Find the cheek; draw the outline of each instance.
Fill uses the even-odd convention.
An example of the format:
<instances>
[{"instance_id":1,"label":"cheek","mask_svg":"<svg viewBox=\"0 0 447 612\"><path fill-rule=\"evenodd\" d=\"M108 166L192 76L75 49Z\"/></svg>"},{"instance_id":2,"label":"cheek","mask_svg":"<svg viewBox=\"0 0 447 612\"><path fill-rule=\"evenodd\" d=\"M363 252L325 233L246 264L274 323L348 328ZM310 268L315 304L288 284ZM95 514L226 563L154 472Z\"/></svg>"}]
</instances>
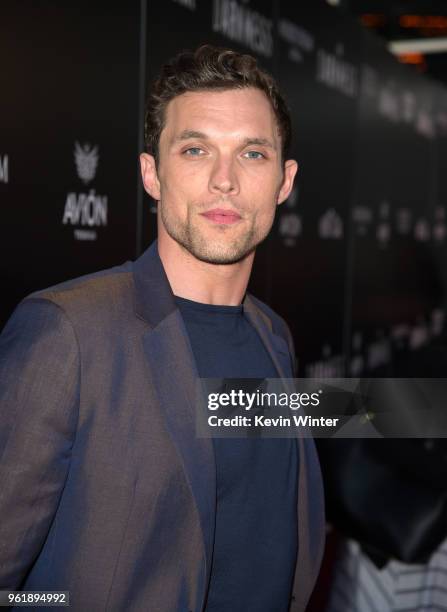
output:
<instances>
[{"instance_id":1,"label":"cheek","mask_svg":"<svg viewBox=\"0 0 447 612\"><path fill-rule=\"evenodd\" d=\"M258 188L254 191L252 191L251 198L258 217L261 218L270 219L275 214L277 199L277 191L270 185L265 185L264 188Z\"/></svg>"},{"instance_id":2,"label":"cheek","mask_svg":"<svg viewBox=\"0 0 447 612\"><path fill-rule=\"evenodd\" d=\"M176 172L170 172L164 174L161 179L160 185L161 189L161 198L163 203L170 208L180 208L183 202L187 201L187 183L180 178Z\"/></svg>"},{"instance_id":3,"label":"cheek","mask_svg":"<svg viewBox=\"0 0 447 612\"><path fill-rule=\"evenodd\" d=\"M262 194L262 199L258 199L258 205L253 219L253 223L257 230L261 232L270 230L274 221L277 208L276 204L275 193Z\"/></svg>"},{"instance_id":4,"label":"cheek","mask_svg":"<svg viewBox=\"0 0 447 612\"><path fill-rule=\"evenodd\" d=\"M276 203L280 182L280 177L277 172L272 171L272 169L267 169L262 171L259 171L254 175L246 177L245 188L250 195L253 201L258 202L264 207Z\"/></svg>"},{"instance_id":5,"label":"cheek","mask_svg":"<svg viewBox=\"0 0 447 612\"><path fill-rule=\"evenodd\" d=\"M162 193L170 199L185 203L185 204L200 197L201 191L203 191L203 181L198 168L196 169L188 167L186 168L180 164L171 168L163 174L162 181Z\"/></svg>"}]
</instances>

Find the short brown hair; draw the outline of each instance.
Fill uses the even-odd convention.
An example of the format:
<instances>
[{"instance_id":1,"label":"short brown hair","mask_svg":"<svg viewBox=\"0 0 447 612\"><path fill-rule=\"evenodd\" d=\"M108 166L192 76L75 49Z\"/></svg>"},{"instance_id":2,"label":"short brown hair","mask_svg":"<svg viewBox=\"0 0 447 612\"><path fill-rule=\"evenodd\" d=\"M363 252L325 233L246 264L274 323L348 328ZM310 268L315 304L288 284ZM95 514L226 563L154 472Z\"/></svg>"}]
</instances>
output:
<instances>
[{"instance_id":1,"label":"short brown hair","mask_svg":"<svg viewBox=\"0 0 447 612\"><path fill-rule=\"evenodd\" d=\"M258 67L256 59L248 54L241 54L232 50L204 44L195 51L182 51L162 67L160 75L154 82L147 101L145 120L145 142L147 152L153 155L157 163L159 158L159 144L160 136L165 124L165 113L168 103L174 98L184 93L212 90L226 90L253 87L263 91L269 100L274 112L281 141L282 162L287 158L291 137L291 120L287 105L273 77Z\"/></svg>"}]
</instances>

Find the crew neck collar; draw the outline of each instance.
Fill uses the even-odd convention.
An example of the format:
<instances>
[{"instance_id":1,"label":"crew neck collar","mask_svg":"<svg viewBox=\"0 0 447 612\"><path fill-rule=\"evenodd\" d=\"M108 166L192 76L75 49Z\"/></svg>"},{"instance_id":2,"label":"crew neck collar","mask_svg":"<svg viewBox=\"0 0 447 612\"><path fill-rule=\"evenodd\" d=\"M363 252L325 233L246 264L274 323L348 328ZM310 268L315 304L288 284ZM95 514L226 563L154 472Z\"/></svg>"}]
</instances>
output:
<instances>
[{"instance_id":1,"label":"crew neck collar","mask_svg":"<svg viewBox=\"0 0 447 612\"><path fill-rule=\"evenodd\" d=\"M243 310L243 303L235 306L231 305L219 305L203 303L195 301L178 296L174 295L174 298L177 304L180 308L184 308L190 310L205 312L210 312L222 314L228 314L233 315L242 314Z\"/></svg>"}]
</instances>

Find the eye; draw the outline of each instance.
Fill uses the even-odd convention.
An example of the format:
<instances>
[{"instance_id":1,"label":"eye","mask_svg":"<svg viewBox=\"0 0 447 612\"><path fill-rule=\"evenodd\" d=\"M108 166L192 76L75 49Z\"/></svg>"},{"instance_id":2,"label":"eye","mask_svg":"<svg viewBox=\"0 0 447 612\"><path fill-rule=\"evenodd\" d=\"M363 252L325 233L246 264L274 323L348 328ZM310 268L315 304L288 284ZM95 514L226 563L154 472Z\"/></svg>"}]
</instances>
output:
<instances>
[{"instance_id":1,"label":"eye","mask_svg":"<svg viewBox=\"0 0 447 612\"><path fill-rule=\"evenodd\" d=\"M253 151L248 151L245 153L244 154L245 157L249 159L255 159L253 160L259 159L263 159L266 157L262 153L258 151L252 150Z\"/></svg>"},{"instance_id":2,"label":"eye","mask_svg":"<svg viewBox=\"0 0 447 612\"><path fill-rule=\"evenodd\" d=\"M204 152L200 147L191 147L183 151L183 154L190 156L196 156L194 157L200 156L201 153L205 153Z\"/></svg>"}]
</instances>

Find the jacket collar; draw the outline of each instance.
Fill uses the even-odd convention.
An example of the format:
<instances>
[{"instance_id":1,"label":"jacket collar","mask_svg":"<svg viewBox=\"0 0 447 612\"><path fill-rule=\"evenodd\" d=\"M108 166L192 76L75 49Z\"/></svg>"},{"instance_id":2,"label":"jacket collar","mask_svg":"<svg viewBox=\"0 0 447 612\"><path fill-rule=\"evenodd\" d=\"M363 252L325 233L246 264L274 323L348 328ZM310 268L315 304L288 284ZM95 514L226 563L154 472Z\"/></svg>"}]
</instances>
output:
<instances>
[{"instance_id":1,"label":"jacket collar","mask_svg":"<svg viewBox=\"0 0 447 612\"><path fill-rule=\"evenodd\" d=\"M174 312L177 308L172 290L158 253L158 242L156 239L151 245L133 264L135 288L135 306L136 314L154 328L168 316Z\"/></svg>"}]
</instances>

